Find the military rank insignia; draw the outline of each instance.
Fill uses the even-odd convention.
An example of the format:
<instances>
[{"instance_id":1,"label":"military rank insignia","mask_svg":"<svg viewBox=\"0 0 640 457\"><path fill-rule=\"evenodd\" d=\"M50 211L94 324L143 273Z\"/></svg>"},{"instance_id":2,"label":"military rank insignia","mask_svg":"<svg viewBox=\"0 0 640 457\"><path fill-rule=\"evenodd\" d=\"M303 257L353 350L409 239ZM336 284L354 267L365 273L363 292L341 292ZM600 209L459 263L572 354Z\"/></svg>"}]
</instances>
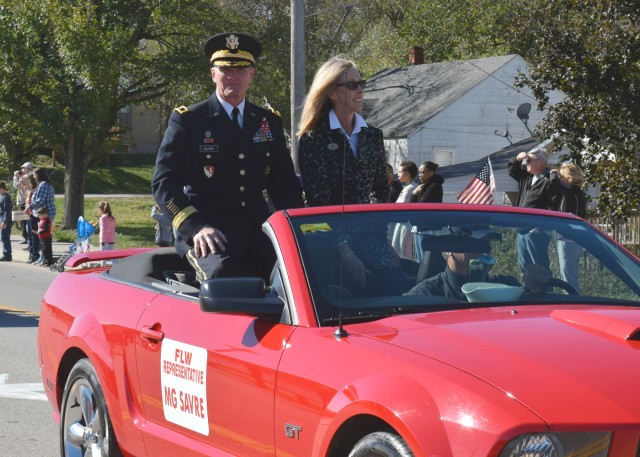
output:
<instances>
[{"instance_id":1,"label":"military rank insignia","mask_svg":"<svg viewBox=\"0 0 640 457\"><path fill-rule=\"evenodd\" d=\"M258 130L253 138L253 143L259 143L264 142L273 141L273 136L268 123L265 118L263 118Z\"/></svg>"},{"instance_id":2,"label":"military rank insignia","mask_svg":"<svg viewBox=\"0 0 640 457\"><path fill-rule=\"evenodd\" d=\"M207 178L211 178L214 174L215 170L213 166L204 166L204 173Z\"/></svg>"}]
</instances>

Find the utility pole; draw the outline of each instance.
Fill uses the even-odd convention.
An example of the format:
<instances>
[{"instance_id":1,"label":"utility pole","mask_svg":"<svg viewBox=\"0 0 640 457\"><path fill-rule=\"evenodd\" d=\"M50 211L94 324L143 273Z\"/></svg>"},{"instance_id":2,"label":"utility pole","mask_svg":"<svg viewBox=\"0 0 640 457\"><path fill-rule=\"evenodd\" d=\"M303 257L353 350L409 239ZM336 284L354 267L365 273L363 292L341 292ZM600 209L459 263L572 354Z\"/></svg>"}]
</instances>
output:
<instances>
[{"instance_id":1,"label":"utility pole","mask_svg":"<svg viewBox=\"0 0 640 457\"><path fill-rule=\"evenodd\" d=\"M295 166L296 172L299 172L298 161L298 144L296 133L299 124L305 92L305 57L304 50L305 46L304 37L304 0L291 0L291 101L291 155Z\"/></svg>"}]
</instances>

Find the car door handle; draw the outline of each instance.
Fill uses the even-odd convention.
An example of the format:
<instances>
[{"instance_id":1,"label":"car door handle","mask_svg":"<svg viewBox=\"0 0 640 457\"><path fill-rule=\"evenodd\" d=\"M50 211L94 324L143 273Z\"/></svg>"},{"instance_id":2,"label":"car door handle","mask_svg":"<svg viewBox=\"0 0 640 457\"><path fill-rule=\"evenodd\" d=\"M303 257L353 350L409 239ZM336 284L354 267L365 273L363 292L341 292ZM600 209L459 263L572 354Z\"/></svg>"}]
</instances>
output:
<instances>
[{"instance_id":1,"label":"car door handle","mask_svg":"<svg viewBox=\"0 0 640 457\"><path fill-rule=\"evenodd\" d=\"M154 343L158 343L163 340L164 336L163 331L155 330L151 327L147 326L143 326L141 330L141 337L144 339Z\"/></svg>"}]
</instances>

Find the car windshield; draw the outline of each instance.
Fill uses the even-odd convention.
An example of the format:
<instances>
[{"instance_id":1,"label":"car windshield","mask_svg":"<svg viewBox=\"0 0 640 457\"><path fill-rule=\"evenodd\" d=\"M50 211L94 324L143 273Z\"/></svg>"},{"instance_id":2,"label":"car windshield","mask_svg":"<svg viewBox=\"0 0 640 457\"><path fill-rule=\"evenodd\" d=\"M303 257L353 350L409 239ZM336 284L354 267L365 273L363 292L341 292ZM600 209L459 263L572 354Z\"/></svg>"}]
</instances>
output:
<instances>
[{"instance_id":1,"label":"car windshield","mask_svg":"<svg viewBox=\"0 0 640 457\"><path fill-rule=\"evenodd\" d=\"M355 212L291 218L318 319L320 325L336 325L338 316L348 321L375 319L386 315L468 307L540 303L606 304L622 306L638 306L640 294L640 267L637 260L588 224L574 219L499 211L410 210Z\"/></svg>"}]
</instances>

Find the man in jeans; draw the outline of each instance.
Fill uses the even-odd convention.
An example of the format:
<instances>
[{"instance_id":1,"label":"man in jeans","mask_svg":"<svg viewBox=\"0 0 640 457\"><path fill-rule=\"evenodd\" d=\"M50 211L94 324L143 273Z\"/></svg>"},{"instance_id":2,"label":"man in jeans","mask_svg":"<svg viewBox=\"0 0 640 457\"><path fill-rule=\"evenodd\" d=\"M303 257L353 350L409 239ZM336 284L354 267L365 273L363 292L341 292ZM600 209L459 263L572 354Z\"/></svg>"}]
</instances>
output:
<instances>
[{"instance_id":1,"label":"man in jeans","mask_svg":"<svg viewBox=\"0 0 640 457\"><path fill-rule=\"evenodd\" d=\"M542 148L536 148L528 152L521 152L508 163L508 174L519 183L519 190L517 206L522 207L544 209L551 209L553 202L554 193L550 186L549 173L547 166L547 152ZM523 276L527 264L538 264L549 270L550 265L549 252L550 235L536 227L521 230L517 237L520 271Z\"/></svg>"},{"instance_id":2,"label":"man in jeans","mask_svg":"<svg viewBox=\"0 0 640 457\"><path fill-rule=\"evenodd\" d=\"M0 257L0 261L12 261L12 252L10 238L12 223L12 214L13 206L11 197L7 190L6 183L0 180L0 223L1 233L0 237L2 245L2 257Z\"/></svg>"}]
</instances>

